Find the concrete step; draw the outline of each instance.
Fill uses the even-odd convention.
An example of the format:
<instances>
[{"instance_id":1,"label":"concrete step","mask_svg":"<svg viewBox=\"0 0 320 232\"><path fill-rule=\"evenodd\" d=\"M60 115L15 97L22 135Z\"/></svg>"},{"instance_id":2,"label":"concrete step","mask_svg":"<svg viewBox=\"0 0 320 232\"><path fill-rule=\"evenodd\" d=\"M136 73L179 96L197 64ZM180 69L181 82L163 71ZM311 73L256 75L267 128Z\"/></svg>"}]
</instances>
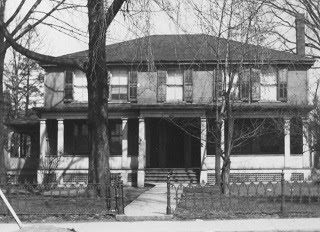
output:
<instances>
[{"instance_id":1,"label":"concrete step","mask_svg":"<svg viewBox=\"0 0 320 232\"><path fill-rule=\"evenodd\" d=\"M199 174L198 173L200 172L196 169L166 169L158 168L156 169L146 169L145 177L145 181L148 182L166 182L168 173L171 173L171 178L170 178L172 182L185 182L189 183L190 182L196 183L198 179Z\"/></svg>"}]
</instances>

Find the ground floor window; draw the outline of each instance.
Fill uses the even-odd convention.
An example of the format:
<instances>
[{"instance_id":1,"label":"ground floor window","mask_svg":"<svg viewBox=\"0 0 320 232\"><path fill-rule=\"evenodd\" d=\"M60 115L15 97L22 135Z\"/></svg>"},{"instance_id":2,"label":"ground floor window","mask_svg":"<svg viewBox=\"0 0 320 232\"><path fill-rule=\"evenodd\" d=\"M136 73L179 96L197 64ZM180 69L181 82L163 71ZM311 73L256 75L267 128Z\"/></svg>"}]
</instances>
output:
<instances>
[{"instance_id":1,"label":"ground floor window","mask_svg":"<svg viewBox=\"0 0 320 232\"><path fill-rule=\"evenodd\" d=\"M110 155L113 156L121 156L122 154L122 120L109 120L109 130L110 148Z\"/></svg>"},{"instance_id":2,"label":"ground floor window","mask_svg":"<svg viewBox=\"0 0 320 232\"><path fill-rule=\"evenodd\" d=\"M13 157L21 158L28 157L31 155L31 137L28 135L14 132L11 138L10 147L10 156Z\"/></svg>"},{"instance_id":3,"label":"ground floor window","mask_svg":"<svg viewBox=\"0 0 320 232\"><path fill-rule=\"evenodd\" d=\"M217 140L221 139L217 132L218 131L217 128L216 121L213 119L208 119L207 128L207 155L210 156L214 156L216 153L216 148Z\"/></svg>"},{"instance_id":4,"label":"ground floor window","mask_svg":"<svg viewBox=\"0 0 320 232\"><path fill-rule=\"evenodd\" d=\"M65 120L64 123L64 128L65 126L64 133L65 142L64 145L64 150L67 156L68 155L88 155L89 153L89 140L88 125L86 120Z\"/></svg>"},{"instance_id":5,"label":"ground floor window","mask_svg":"<svg viewBox=\"0 0 320 232\"><path fill-rule=\"evenodd\" d=\"M290 120L290 153L293 154L302 154L303 152L303 130L302 119L298 117L295 117Z\"/></svg>"},{"instance_id":6,"label":"ground floor window","mask_svg":"<svg viewBox=\"0 0 320 232\"><path fill-rule=\"evenodd\" d=\"M284 154L284 137L283 120L274 118L260 119L235 119L234 130L233 148L232 153L237 154Z\"/></svg>"}]
</instances>

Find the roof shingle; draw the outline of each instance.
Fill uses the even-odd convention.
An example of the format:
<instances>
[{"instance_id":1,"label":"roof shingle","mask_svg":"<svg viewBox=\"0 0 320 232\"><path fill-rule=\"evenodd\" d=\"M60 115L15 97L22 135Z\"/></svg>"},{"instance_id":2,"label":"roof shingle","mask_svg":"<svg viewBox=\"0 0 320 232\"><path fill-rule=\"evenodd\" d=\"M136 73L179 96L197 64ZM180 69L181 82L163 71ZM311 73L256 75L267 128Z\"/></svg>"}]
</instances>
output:
<instances>
[{"instance_id":1,"label":"roof shingle","mask_svg":"<svg viewBox=\"0 0 320 232\"><path fill-rule=\"evenodd\" d=\"M185 34L181 35L153 35L110 45L106 45L107 63L143 63L152 61L157 62L204 62L221 60L225 60L227 52L227 47L228 41L225 39L219 39L213 36L202 34ZM229 61L239 61L243 59L245 61L273 62L314 63L313 59L305 57L300 57L299 55L287 52L270 49L265 47L248 44L230 40ZM88 56L88 51L82 51L62 56L60 57L69 58L82 59L86 60Z\"/></svg>"}]
</instances>

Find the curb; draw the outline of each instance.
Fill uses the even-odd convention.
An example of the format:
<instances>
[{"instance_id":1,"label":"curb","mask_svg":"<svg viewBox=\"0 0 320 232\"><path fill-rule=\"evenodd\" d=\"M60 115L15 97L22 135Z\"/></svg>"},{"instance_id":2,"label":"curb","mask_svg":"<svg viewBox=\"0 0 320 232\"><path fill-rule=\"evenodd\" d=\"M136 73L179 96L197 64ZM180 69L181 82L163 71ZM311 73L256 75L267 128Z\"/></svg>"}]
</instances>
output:
<instances>
[{"instance_id":1,"label":"curb","mask_svg":"<svg viewBox=\"0 0 320 232\"><path fill-rule=\"evenodd\" d=\"M119 221L164 221L171 220L173 219L173 215L169 215L153 216L136 216L120 215L116 215L116 220Z\"/></svg>"}]
</instances>

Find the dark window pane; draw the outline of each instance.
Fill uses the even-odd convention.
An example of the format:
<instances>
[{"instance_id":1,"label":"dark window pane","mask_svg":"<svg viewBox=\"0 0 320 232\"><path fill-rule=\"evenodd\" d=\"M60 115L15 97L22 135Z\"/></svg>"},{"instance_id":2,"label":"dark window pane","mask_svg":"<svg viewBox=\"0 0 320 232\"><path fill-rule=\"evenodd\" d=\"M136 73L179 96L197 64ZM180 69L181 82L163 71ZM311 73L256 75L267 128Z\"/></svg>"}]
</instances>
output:
<instances>
[{"instance_id":1,"label":"dark window pane","mask_svg":"<svg viewBox=\"0 0 320 232\"><path fill-rule=\"evenodd\" d=\"M302 119L300 118L292 118L290 122L290 153L293 154L302 154L303 152L303 134Z\"/></svg>"},{"instance_id":2,"label":"dark window pane","mask_svg":"<svg viewBox=\"0 0 320 232\"><path fill-rule=\"evenodd\" d=\"M110 146L110 151L111 155L116 156L118 156L122 154L122 121L120 120L110 120L109 125Z\"/></svg>"}]
</instances>

